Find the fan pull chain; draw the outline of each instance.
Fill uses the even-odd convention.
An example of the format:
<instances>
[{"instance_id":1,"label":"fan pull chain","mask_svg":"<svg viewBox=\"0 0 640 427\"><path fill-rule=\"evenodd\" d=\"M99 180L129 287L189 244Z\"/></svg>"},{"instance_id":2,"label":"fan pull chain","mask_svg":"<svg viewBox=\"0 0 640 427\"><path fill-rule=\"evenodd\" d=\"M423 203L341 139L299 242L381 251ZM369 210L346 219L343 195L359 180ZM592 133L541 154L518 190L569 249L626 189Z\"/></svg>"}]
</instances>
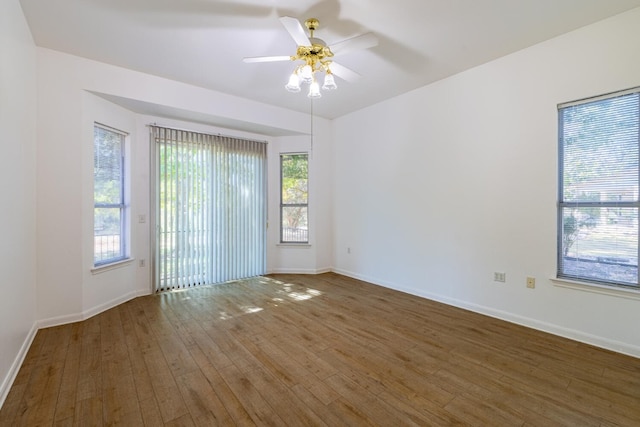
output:
<instances>
[{"instance_id":1,"label":"fan pull chain","mask_svg":"<svg viewBox=\"0 0 640 427\"><path fill-rule=\"evenodd\" d=\"M312 97L310 100L311 104L310 109L311 114L310 115L310 158L313 158L313 147L314 139L313 118L313 109L314 101Z\"/></svg>"}]
</instances>

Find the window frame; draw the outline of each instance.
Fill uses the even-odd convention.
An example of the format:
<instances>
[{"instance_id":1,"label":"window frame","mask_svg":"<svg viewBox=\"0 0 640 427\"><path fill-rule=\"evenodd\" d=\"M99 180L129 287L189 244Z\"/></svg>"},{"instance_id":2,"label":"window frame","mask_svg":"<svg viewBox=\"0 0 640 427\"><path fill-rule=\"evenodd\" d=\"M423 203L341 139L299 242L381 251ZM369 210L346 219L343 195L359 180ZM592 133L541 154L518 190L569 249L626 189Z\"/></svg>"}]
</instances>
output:
<instances>
[{"instance_id":1,"label":"window frame","mask_svg":"<svg viewBox=\"0 0 640 427\"><path fill-rule=\"evenodd\" d=\"M609 100L633 94L638 96L639 112L640 110L640 87L628 89L557 105L558 143L558 183L557 206L557 258L556 279L561 281L566 280L575 281L598 286L636 291L640 290L640 271L638 266L640 259L640 225L638 221L640 214L640 196L637 190L635 200L620 200L616 201L602 200L592 201L588 200L564 201L565 183L565 152L563 111L567 108ZM568 208L600 209L604 208L619 209L636 209L636 224L637 248L635 256L636 268L636 283L612 280L602 277L596 278L583 275L566 273L564 269L564 243L565 231L564 212ZM636 188L640 188L640 158L638 158L638 173L635 179ZM640 112L637 119L639 129L636 142L640 153Z\"/></svg>"},{"instance_id":2,"label":"window frame","mask_svg":"<svg viewBox=\"0 0 640 427\"><path fill-rule=\"evenodd\" d=\"M279 243L287 245L310 245L309 236L309 152L282 152L279 157L280 179L279 186L280 200ZM306 203L285 203L283 199L284 181L284 176L283 163L285 158L292 156L305 156L307 164L307 198ZM284 226L284 209L292 207L299 207L306 208L306 221L307 225L306 234L306 240L285 240Z\"/></svg>"},{"instance_id":3,"label":"window frame","mask_svg":"<svg viewBox=\"0 0 640 427\"><path fill-rule=\"evenodd\" d=\"M127 152L129 133L121 130L98 122L94 122L93 130L94 134L93 148L94 156L94 169L95 167L96 139L95 133L97 128L120 136L120 195L120 200L116 203L96 203L95 171L94 173L93 190L94 203L93 201L93 228L94 232L93 239L93 266L96 268L102 268L121 263L126 260L130 259L129 230L129 218L128 195ZM109 258L97 260L97 249L96 239L98 236L95 231L96 217L96 209L119 209L120 226L119 249L117 255Z\"/></svg>"}]
</instances>

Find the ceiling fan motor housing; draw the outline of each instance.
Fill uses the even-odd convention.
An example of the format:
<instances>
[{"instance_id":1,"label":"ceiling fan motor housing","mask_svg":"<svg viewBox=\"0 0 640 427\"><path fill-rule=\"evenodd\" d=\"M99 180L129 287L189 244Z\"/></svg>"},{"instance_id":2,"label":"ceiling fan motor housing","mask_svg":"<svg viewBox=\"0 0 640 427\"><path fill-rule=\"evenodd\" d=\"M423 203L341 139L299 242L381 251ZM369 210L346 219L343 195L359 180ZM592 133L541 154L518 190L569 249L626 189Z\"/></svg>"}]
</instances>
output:
<instances>
[{"instance_id":1,"label":"ceiling fan motor housing","mask_svg":"<svg viewBox=\"0 0 640 427\"><path fill-rule=\"evenodd\" d=\"M319 25L319 23L318 19L314 18L310 18L305 21L305 25L307 28L311 33L317 29ZM311 37L313 37L313 34L311 34Z\"/></svg>"},{"instance_id":2,"label":"ceiling fan motor housing","mask_svg":"<svg viewBox=\"0 0 640 427\"><path fill-rule=\"evenodd\" d=\"M330 61L326 61L326 58L331 58L333 54L330 49L323 40L314 37L314 31L319 27L319 21L315 18L310 18L305 21L305 25L309 31L309 46L298 46L295 56L292 57L293 60L302 60L315 70L323 67L327 68Z\"/></svg>"}]
</instances>

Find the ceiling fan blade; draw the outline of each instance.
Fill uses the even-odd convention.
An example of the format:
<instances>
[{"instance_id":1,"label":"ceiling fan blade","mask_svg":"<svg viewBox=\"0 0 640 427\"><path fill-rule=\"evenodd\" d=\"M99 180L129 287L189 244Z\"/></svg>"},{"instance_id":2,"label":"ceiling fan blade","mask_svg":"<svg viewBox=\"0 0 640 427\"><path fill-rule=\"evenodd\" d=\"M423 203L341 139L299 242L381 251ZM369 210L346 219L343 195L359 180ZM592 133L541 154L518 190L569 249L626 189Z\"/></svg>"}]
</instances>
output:
<instances>
[{"instance_id":1,"label":"ceiling fan blade","mask_svg":"<svg viewBox=\"0 0 640 427\"><path fill-rule=\"evenodd\" d=\"M378 38L372 33L368 33L348 39L347 39L330 46L331 51L335 54L341 54L355 50L366 49L377 46L378 44Z\"/></svg>"},{"instance_id":2,"label":"ceiling fan blade","mask_svg":"<svg viewBox=\"0 0 640 427\"><path fill-rule=\"evenodd\" d=\"M354 82L360 79L362 76L356 72L350 69L335 62L332 62L329 67L332 73L333 74L349 82Z\"/></svg>"},{"instance_id":3,"label":"ceiling fan blade","mask_svg":"<svg viewBox=\"0 0 640 427\"><path fill-rule=\"evenodd\" d=\"M298 46L310 46L311 44L308 37L299 21L295 18L285 16L280 18L281 23L289 33Z\"/></svg>"},{"instance_id":4,"label":"ceiling fan blade","mask_svg":"<svg viewBox=\"0 0 640 427\"><path fill-rule=\"evenodd\" d=\"M291 60L291 56L263 56L259 57L247 57L243 58L243 62L248 63L270 62L283 61L287 61Z\"/></svg>"}]
</instances>

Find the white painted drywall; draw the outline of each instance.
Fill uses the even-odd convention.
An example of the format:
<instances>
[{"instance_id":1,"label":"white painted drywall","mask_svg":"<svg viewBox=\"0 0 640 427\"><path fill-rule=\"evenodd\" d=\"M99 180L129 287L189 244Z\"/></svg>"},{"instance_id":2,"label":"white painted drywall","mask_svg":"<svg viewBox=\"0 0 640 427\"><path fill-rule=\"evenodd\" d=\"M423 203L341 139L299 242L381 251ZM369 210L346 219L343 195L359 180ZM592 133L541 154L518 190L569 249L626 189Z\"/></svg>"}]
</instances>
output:
<instances>
[{"instance_id":1,"label":"white painted drywall","mask_svg":"<svg viewBox=\"0 0 640 427\"><path fill-rule=\"evenodd\" d=\"M0 163L0 221L2 232L0 240L0 334L0 407L3 402L36 330L36 165L36 50L18 0L0 1L0 129L2 133Z\"/></svg>"},{"instance_id":2,"label":"white painted drywall","mask_svg":"<svg viewBox=\"0 0 640 427\"><path fill-rule=\"evenodd\" d=\"M141 254L146 250L141 246L137 236L145 225L138 222L138 214L146 211L146 206L142 207L139 201L144 199L145 190L137 186L140 180L138 176L133 176L131 172L139 173L146 163L140 163L140 154L146 157L148 151L147 134L138 135L136 124L136 114L86 91L82 91L82 112L81 175L81 193L82 207L81 211L82 259L82 305L85 317L142 294L148 294L151 288L143 281L138 281L138 261L145 258ZM134 261L112 270L93 269L94 224L93 220L94 188L94 148L93 144L94 122L106 125L128 134L125 143L125 178L126 186L125 197L129 212L129 254Z\"/></svg>"},{"instance_id":3,"label":"white painted drywall","mask_svg":"<svg viewBox=\"0 0 640 427\"><path fill-rule=\"evenodd\" d=\"M332 231L332 200L331 195L332 169L330 165L332 153L332 145L331 122L314 116L313 127L313 138L309 135L274 138L269 151L269 193L270 197L268 239L268 271L275 273L294 273L313 274L330 271L331 267ZM279 244L280 220L280 157L281 153L307 153L309 157L309 244Z\"/></svg>"},{"instance_id":4,"label":"white painted drywall","mask_svg":"<svg viewBox=\"0 0 640 427\"><path fill-rule=\"evenodd\" d=\"M555 287L549 279L556 276L557 104L640 85L640 8L508 56L428 86L335 120L334 235L334 267L340 272L381 284L640 356L640 305L638 300ZM506 272L507 283L493 282L493 272ZM537 287L533 291L525 286L526 276L537 277Z\"/></svg>"}]
</instances>

